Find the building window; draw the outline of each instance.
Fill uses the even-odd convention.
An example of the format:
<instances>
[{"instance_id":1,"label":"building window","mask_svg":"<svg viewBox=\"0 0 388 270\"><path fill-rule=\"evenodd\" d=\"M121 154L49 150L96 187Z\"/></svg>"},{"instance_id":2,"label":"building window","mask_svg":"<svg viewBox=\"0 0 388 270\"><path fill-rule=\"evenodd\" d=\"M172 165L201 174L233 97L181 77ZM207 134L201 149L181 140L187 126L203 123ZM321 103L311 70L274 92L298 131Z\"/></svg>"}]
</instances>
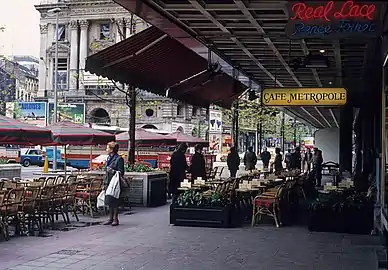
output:
<instances>
[{"instance_id":1,"label":"building window","mask_svg":"<svg viewBox=\"0 0 388 270\"><path fill-rule=\"evenodd\" d=\"M110 24L108 23L103 23L101 24L100 25L100 40L105 40L110 38Z\"/></svg>"},{"instance_id":2,"label":"building window","mask_svg":"<svg viewBox=\"0 0 388 270\"><path fill-rule=\"evenodd\" d=\"M154 115L154 110L149 108L148 109L147 108L145 112L146 116L151 117Z\"/></svg>"},{"instance_id":3,"label":"building window","mask_svg":"<svg viewBox=\"0 0 388 270\"><path fill-rule=\"evenodd\" d=\"M65 41L66 39L66 26L64 25L59 25L58 28L58 34L57 32L58 41Z\"/></svg>"},{"instance_id":4,"label":"building window","mask_svg":"<svg viewBox=\"0 0 388 270\"><path fill-rule=\"evenodd\" d=\"M194 116L194 117L198 115L199 108L197 107L193 107L192 112L192 116Z\"/></svg>"},{"instance_id":5,"label":"building window","mask_svg":"<svg viewBox=\"0 0 388 270\"><path fill-rule=\"evenodd\" d=\"M59 58L58 61L58 73L57 77L58 83L58 90L62 90L63 91L68 89L68 62L67 58ZM54 68L53 73L53 78L55 78L55 68ZM55 87L55 80L53 80L53 90ZM54 60L54 67L55 67L55 58Z\"/></svg>"},{"instance_id":6,"label":"building window","mask_svg":"<svg viewBox=\"0 0 388 270\"><path fill-rule=\"evenodd\" d=\"M178 105L177 108L177 116L183 116L183 106L182 105Z\"/></svg>"}]
</instances>

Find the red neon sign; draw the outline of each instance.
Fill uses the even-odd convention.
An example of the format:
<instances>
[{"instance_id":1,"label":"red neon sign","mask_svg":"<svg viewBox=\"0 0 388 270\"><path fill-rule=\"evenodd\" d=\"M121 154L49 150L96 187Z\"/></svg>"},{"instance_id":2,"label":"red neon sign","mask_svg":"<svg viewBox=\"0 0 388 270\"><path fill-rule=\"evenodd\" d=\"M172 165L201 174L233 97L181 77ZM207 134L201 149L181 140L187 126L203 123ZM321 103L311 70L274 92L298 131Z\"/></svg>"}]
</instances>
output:
<instances>
[{"instance_id":1,"label":"red neon sign","mask_svg":"<svg viewBox=\"0 0 388 270\"><path fill-rule=\"evenodd\" d=\"M291 9L294 14L295 15L289 19L294 20L302 20L304 21L309 20L320 19L330 21L333 19L339 20L344 19L349 19L353 18L358 19L373 20L376 9L376 5L372 4L364 4L362 5L354 3L354 1L347 1L342 4L338 10L336 10L334 1L329 1L326 5L322 5L314 7L306 5L305 3L296 3L292 5Z\"/></svg>"}]
</instances>

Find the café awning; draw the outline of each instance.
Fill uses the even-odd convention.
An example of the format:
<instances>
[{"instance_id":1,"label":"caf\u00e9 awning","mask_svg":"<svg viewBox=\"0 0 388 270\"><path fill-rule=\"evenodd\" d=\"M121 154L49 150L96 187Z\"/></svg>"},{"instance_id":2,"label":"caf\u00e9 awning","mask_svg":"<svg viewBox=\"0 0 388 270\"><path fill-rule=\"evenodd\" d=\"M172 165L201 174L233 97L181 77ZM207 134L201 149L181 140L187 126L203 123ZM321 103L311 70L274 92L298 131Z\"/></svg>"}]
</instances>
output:
<instances>
[{"instance_id":1,"label":"caf\u00e9 awning","mask_svg":"<svg viewBox=\"0 0 388 270\"><path fill-rule=\"evenodd\" d=\"M173 94L171 98L199 106L206 107L214 102L223 107L230 107L231 99L244 91L247 88L227 74L221 72L219 76L211 76L210 81L205 79L201 74L211 74L213 71L209 69L207 60L203 58L179 42L155 27L149 27L149 28L119 43L88 57L86 64L86 70L97 75L108 78L115 81L132 85L136 87L165 97L170 86L176 86ZM196 87L188 88L183 85L196 85ZM228 91L224 91L227 87ZM179 89L180 92L175 91Z\"/></svg>"}]
</instances>

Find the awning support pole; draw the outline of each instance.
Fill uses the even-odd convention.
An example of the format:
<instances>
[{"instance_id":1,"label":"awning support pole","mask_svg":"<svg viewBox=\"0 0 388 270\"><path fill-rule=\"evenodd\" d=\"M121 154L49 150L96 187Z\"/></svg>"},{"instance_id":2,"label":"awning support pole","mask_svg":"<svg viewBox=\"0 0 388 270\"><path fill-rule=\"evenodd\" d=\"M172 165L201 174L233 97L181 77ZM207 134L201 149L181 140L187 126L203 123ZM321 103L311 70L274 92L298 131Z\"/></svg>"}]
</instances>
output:
<instances>
[{"instance_id":1,"label":"awning support pole","mask_svg":"<svg viewBox=\"0 0 388 270\"><path fill-rule=\"evenodd\" d=\"M239 141L238 136L239 138L239 127L238 123L239 115L238 109L239 111L239 100L237 99L234 104L233 113L233 117L232 121L233 121L232 129L233 145L236 149L236 151L238 151ZM234 67L233 72L233 78L236 79L238 78L238 73L236 69ZM233 87L237 87L235 83ZM235 89L232 90L235 92Z\"/></svg>"},{"instance_id":2,"label":"awning support pole","mask_svg":"<svg viewBox=\"0 0 388 270\"><path fill-rule=\"evenodd\" d=\"M136 126L135 128L136 122L136 90L134 86L129 86L130 104L130 111L129 132L129 149L128 158L129 164L135 164L135 134Z\"/></svg>"}]
</instances>

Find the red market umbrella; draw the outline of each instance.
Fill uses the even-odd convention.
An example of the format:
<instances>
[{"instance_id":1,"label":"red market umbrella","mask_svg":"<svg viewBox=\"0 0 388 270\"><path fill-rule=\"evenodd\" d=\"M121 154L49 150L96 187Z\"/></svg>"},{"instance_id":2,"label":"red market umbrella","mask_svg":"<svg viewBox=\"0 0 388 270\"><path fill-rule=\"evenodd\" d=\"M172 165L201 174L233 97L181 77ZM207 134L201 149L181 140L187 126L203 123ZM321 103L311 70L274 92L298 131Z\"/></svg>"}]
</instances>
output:
<instances>
[{"instance_id":1,"label":"red market umbrella","mask_svg":"<svg viewBox=\"0 0 388 270\"><path fill-rule=\"evenodd\" d=\"M63 121L52 125L47 128L52 131L53 137L53 142L51 145L104 145L111 141L115 141L115 136L105 132L97 130L67 121Z\"/></svg>"},{"instance_id":2,"label":"red market umbrella","mask_svg":"<svg viewBox=\"0 0 388 270\"><path fill-rule=\"evenodd\" d=\"M17 120L3 116L0 116L0 144L6 144L23 145L28 146L41 145L52 142L52 134L49 129L41 128L33 125L27 124Z\"/></svg>"},{"instance_id":3,"label":"red market umbrella","mask_svg":"<svg viewBox=\"0 0 388 270\"><path fill-rule=\"evenodd\" d=\"M209 142L206 141L201 138L196 137L188 135L178 131L175 132L165 136L167 137L176 139L177 143L186 143L191 147L196 145L197 144L204 146L202 147L207 147L209 146Z\"/></svg>"},{"instance_id":4,"label":"red market umbrella","mask_svg":"<svg viewBox=\"0 0 388 270\"><path fill-rule=\"evenodd\" d=\"M141 128L137 128L135 131L135 137L136 145L147 146L151 146L156 145L154 146L163 145L176 145L176 139L174 138L170 138L166 136L159 134L147 131L146 130ZM128 142L129 140L129 136L128 132L126 132L116 135L116 141L121 142Z\"/></svg>"}]
</instances>

